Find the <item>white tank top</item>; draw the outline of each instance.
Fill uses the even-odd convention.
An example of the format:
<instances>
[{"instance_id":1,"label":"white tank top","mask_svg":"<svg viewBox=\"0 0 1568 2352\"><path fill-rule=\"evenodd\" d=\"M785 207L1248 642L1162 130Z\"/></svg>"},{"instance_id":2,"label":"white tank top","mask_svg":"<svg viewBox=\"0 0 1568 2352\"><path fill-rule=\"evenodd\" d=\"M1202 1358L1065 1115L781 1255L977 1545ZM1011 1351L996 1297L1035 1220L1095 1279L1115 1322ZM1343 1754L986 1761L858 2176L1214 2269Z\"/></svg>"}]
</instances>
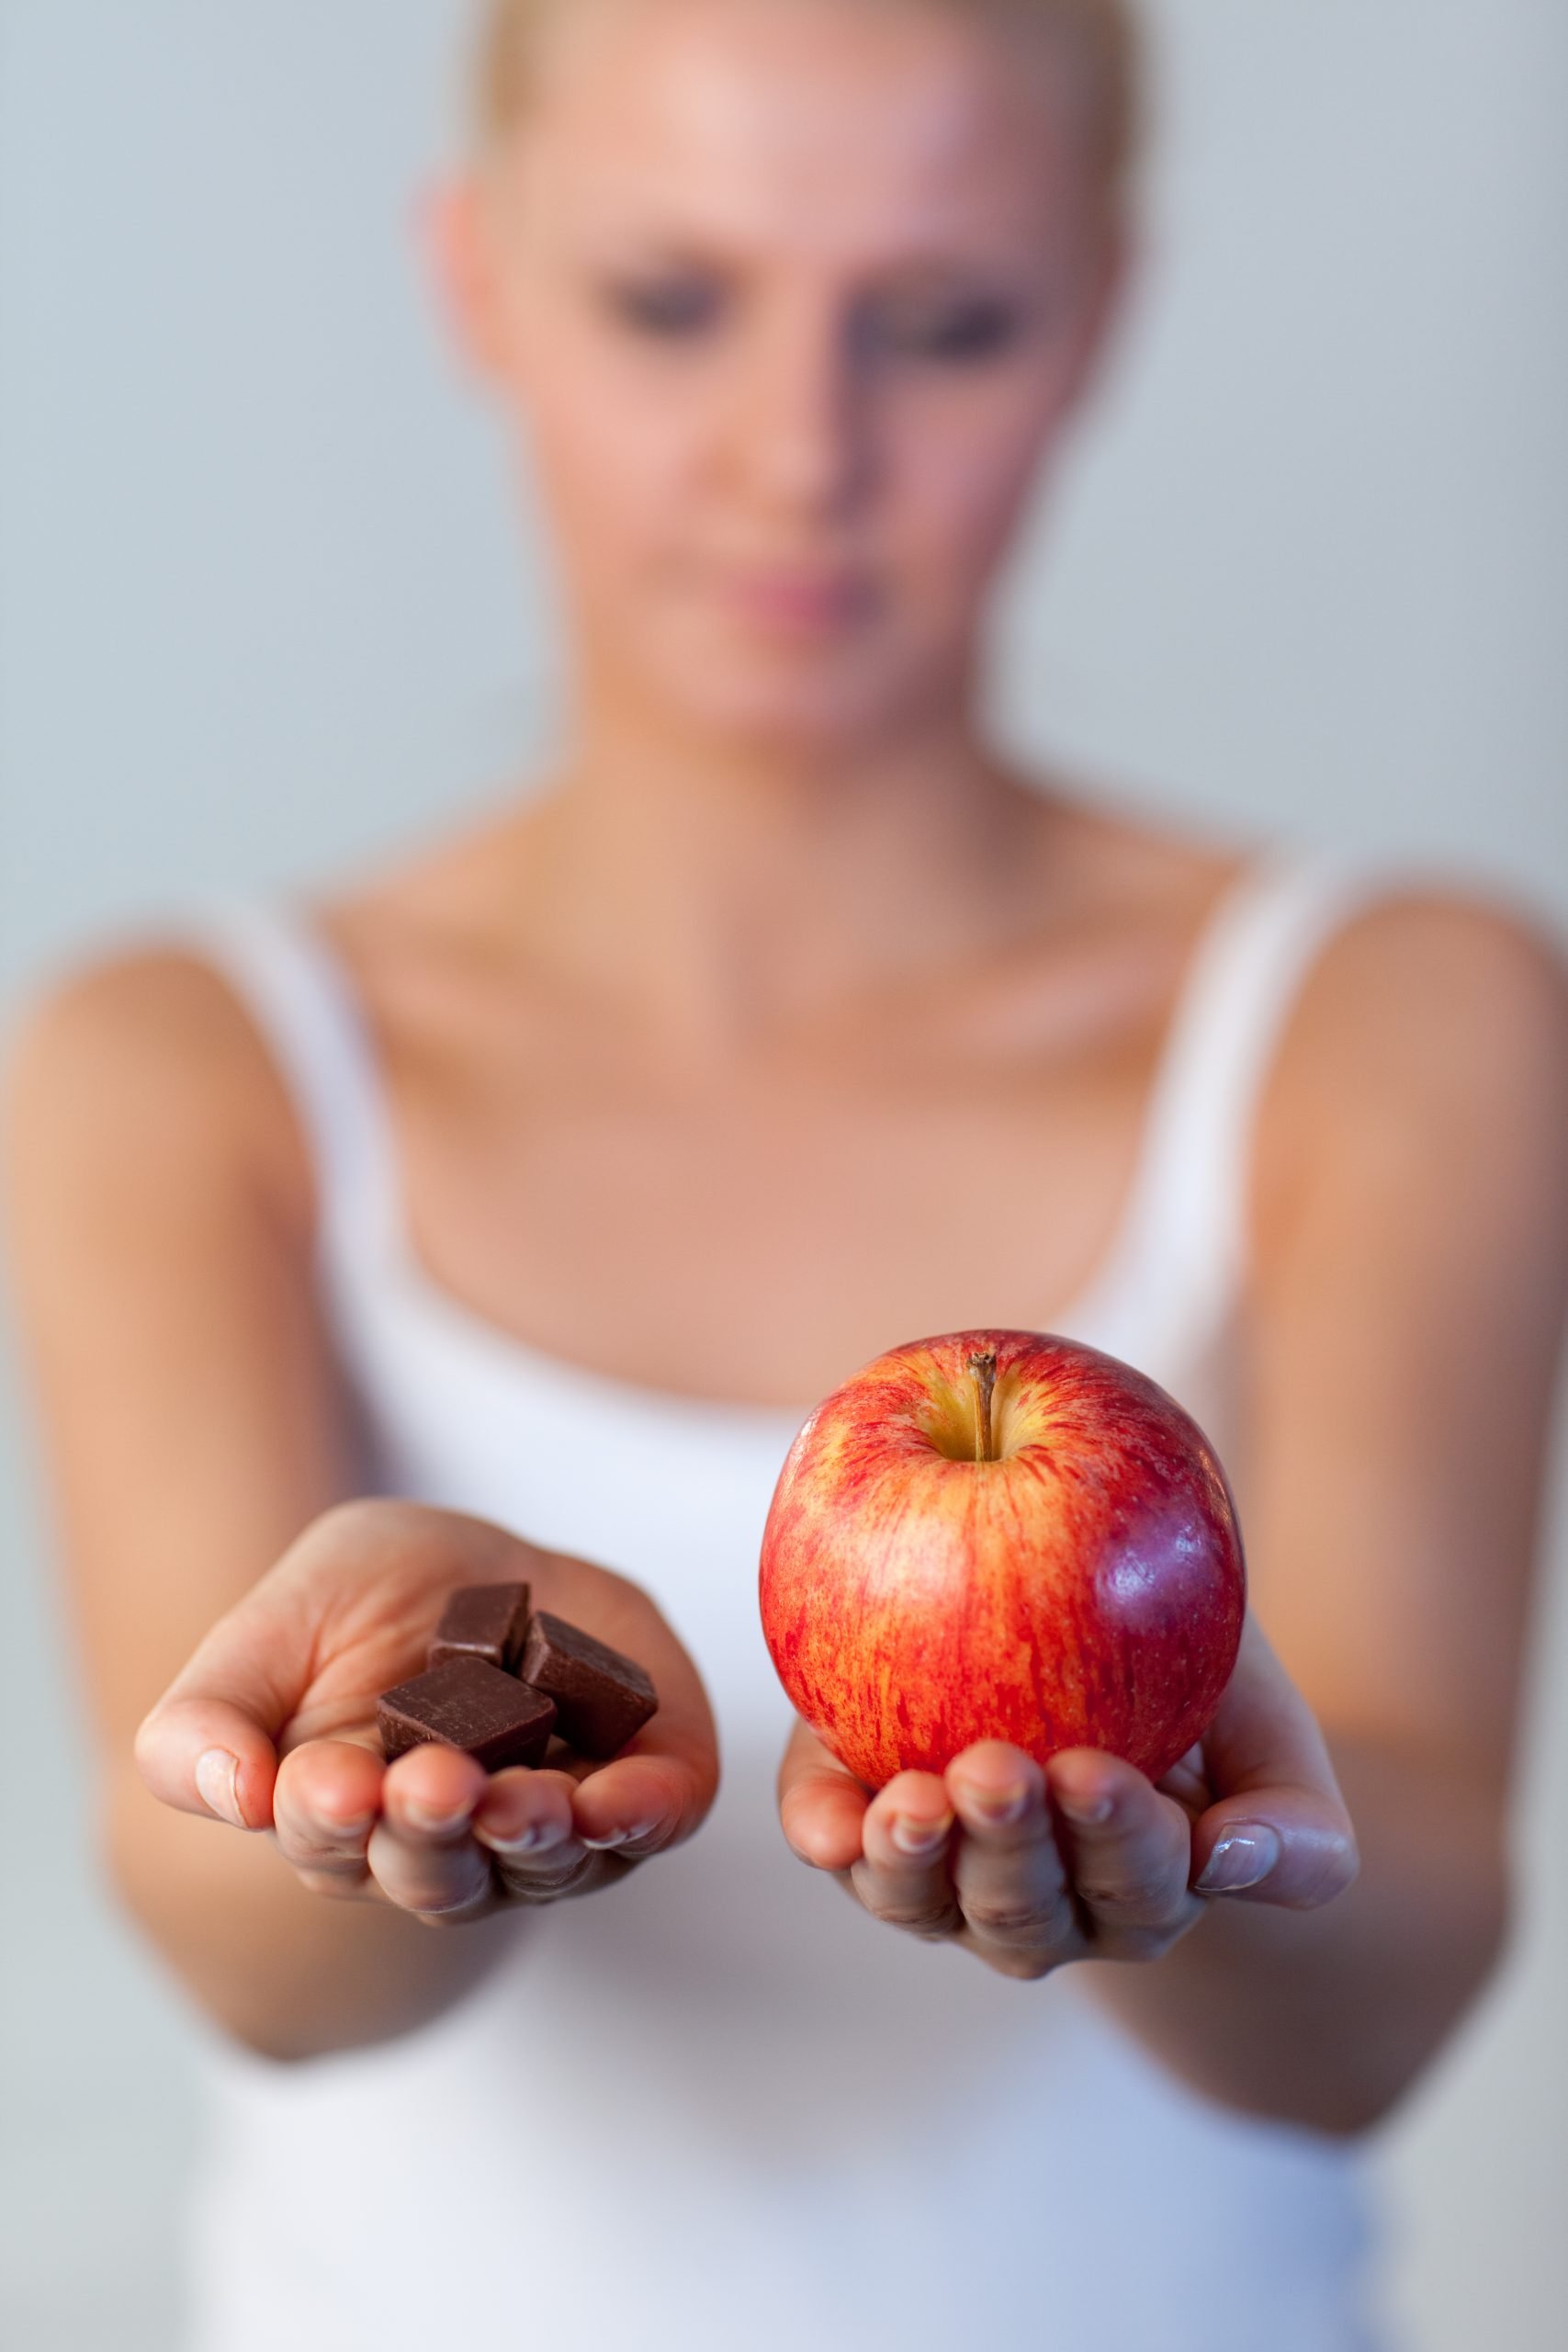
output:
<instances>
[{"instance_id":1,"label":"white tank top","mask_svg":"<svg viewBox=\"0 0 1568 2352\"><path fill-rule=\"evenodd\" d=\"M875 1923L784 1846L773 1785L791 1715L762 1643L756 1590L760 1535L785 1449L807 1411L685 1398L591 1372L521 1343L440 1290L411 1254L380 1080L344 974L302 909L243 901L200 908L182 931L241 996L292 1091L319 1179L319 1282L376 1450L376 1487L479 1514L629 1574L649 1589L699 1664L718 1717L724 1778L714 1811L694 1839L603 1894L535 1913L496 1973L443 2018L401 2041L298 2066L274 2064L202 2031L212 2122L193 2211L194 2352L389 2352L550 2346L558 2352L1366 2352L1367 2186L1357 2154L1320 2136L1242 2118L1189 2093L1095 2007L1077 1966L1027 1984ZM1236 1423L1230 1385L1251 1113L1291 1001L1326 936L1377 885L1370 870L1279 847L1256 862L1212 919L1186 978L1146 1114L1134 1191L1109 1258L1051 1327L1136 1363L1193 1411L1224 1456Z\"/></svg>"}]
</instances>

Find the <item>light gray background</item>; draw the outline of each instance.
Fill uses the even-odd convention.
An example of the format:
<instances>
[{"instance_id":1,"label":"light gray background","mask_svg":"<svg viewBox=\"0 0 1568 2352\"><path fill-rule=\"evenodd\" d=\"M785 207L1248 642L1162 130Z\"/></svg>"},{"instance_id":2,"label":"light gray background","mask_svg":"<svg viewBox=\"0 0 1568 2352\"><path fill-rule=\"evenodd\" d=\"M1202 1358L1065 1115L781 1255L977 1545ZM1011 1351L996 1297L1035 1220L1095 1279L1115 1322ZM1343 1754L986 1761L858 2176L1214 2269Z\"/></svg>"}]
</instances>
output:
<instances>
[{"instance_id":1,"label":"light gray background","mask_svg":"<svg viewBox=\"0 0 1568 2352\"><path fill-rule=\"evenodd\" d=\"M213 884L259 887L335 871L474 806L547 737L555 655L543 559L518 542L491 432L457 389L411 254L411 196L450 126L457 1L0 0L0 981L10 990ZM1158 0L1166 94L1145 306L1053 521L1021 558L998 699L1010 732L1079 757L1144 802L1219 826L1280 826L1404 854L1568 915L1568 473L1562 424L1568 412L1568 13L1558 0ZM175 2339L172 2201L195 2136L179 2006L105 1904L85 1855L85 1776L24 1414L6 1410L0 1475L0 1644L8 1927L0 1951L4 2075L0 2330L24 2352L166 2352ZM1388 2298L1426 2352L1548 2352L1568 2331L1568 2050L1560 1990L1568 1973L1568 1629L1559 1485L1517 1832L1522 1904L1515 1951L1485 2003L1379 2149L1392 2211Z\"/></svg>"}]
</instances>

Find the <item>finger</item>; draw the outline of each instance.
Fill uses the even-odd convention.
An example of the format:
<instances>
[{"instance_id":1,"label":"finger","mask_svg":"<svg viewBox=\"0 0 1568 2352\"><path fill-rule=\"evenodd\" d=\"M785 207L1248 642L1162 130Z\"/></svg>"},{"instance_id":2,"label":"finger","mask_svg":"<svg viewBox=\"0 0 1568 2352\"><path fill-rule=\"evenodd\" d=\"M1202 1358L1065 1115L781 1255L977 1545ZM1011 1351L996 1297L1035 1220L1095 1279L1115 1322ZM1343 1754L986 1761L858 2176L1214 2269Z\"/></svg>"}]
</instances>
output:
<instances>
[{"instance_id":1,"label":"finger","mask_svg":"<svg viewBox=\"0 0 1568 2352\"><path fill-rule=\"evenodd\" d=\"M1156 1942L1169 1942L1200 1917L1203 1906L1188 1890L1192 1844L1190 1819L1174 1797L1160 1793L1136 1768L1104 1751L1081 1747L1058 1752L1046 1768L1050 1792L1065 1825L1072 1882L1095 1950L1103 1957L1147 1956Z\"/></svg>"},{"instance_id":2,"label":"finger","mask_svg":"<svg viewBox=\"0 0 1568 2352\"><path fill-rule=\"evenodd\" d=\"M712 1796L705 1793L705 1775L676 1755L650 1753L624 1755L577 1781L570 1781L572 1826L577 1838L591 1849L649 1853L676 1844L692 1834L707 1811Z\"/></svg>"},{"instance_id":3,"label":"finger","mask_svg":"<svg viewBox=\"0 0 1568 2352\"><path fill-rule=\"evenodd\" d=\"M845 1873L863 1854L863 1824L873 1793L840 1762L808 1724L796 1715L782 1760L776 1784L780 1822L787 1842L798 1857L817 1868Z\"/></svg>"},{"instance_id":4,"label":"finger","mask_svg":"<svg viewBox=\"0 0 1568 2352\"><path fill-rule=\"evenodd\" d=\"M576 1832L572 1815L573 1779L570 1773L553 1769L513 1768L494 1776L474 1816L473 1834L490 1853L504 1893L517 1900L545 1902L587 1891L607 1882L615 1857L589 1849Z\"/></svg>"},{"instance_id":5,"label":"finger","mask_svg":"<svg viewBox=\"0 0 1568 2352\"><path fill-rule=\"evenodd\" d=\"M1196 1890L1302 1909L1316 1907L1349 1887L1359 1868L1355 1835L1317 1720L1249 1611L1235 1670L1204 1744L1215 1800L1192 1827L1193 1883Z\"/></svg>"},{"instance_id":6,"label":"finger","mask_svg":"<svg viewBox=\"0 0 1568 2352\"><path fill-rule=\"evenodd\" d=\"M274 1792L274 1825L279 1850L295 1868L325 1884L323 1891L352 1891L368 1882L367 1846L380 1806L385 1767L379 1758L362 1746L346 1741L321 1740L301 1745L281 1761Z\"/></svg>"},{"instance_id":7,"label":"finger","mask_svg":"<svg viewBox=\"0 0 1568 2352\"><path fill-rule=\"evenodd\" d=\"M369 1838L366 1856L376 1883L392 1904L423 1917L475 1916L495 1899L491 1855L472 1836L472 1820L485 1795L489 1777L479 1763L461 1750L437 1743L424 1743L408 1751L387 1769L382 1786L382 1813Z\"/></svg>"},{"instance_id":8,"label":"finger","mask_svg":"<svg viewBox=\"0 0 1568 2352\"><path fill-rule=\"evenodd\" d=\"M862 1824L863 1856L850 1866L853 1888L865 1908L875 1917L924 1937L953 1935L963 1924L948 1865L948 1853L956 1817L942 1778L931 1773L908 1770L896 1774L866 1808Z\"/></svg>"},{"instance_id":9,"label":"finger","mask_svg":"<svg viewBox=\"0 0 1568 2352\"><path fill-rule=\"evenodd\" d=\"M574 1837L570 1776L563 1771L515 1766L492 1774L472 1819L475 1837L493 1850L518 1857L530 1853L544 1854Z\"/></svg>"},{"instance_id":10,"label":"finger","mask_svg":"<svg viewBox=\"0 0 1568 2352\"><path fill-rule=\"evenodd\" d=\"M998 1955L1069 1958L1082 1955L1083 1942L1067 1872L1052 1827L1044 1772L1034 1759L1009 1742L990 1738L974 1743L952 1760L942 1779L963 1830L953 1861L952 1877L959 1907L977 1946Z\"/></svg>"}]
</instances>

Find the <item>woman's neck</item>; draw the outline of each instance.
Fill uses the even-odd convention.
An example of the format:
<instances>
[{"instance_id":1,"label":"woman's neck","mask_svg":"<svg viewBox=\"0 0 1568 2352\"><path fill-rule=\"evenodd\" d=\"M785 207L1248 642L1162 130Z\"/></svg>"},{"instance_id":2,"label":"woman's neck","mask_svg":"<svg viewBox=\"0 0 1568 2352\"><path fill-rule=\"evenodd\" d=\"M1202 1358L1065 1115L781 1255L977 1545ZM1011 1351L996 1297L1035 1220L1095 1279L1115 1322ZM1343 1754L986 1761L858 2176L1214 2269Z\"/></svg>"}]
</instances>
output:
<instances>
[{"instance_id":1,"label":"woman's neck","mask_svg":"<svg viewBox=\"0 0 1568 2352\"><path fill-rule=\"evenodd\" d=\"M761 755L601 724L579 742L553 786L520 818L511 884L513 908L536 957L569 980L635 1002L641 1019L696 1055L721 1055L897 987L926 987L1037 924L1050 803L988 759L965 727L926 724L905 739L831 760L800 748Z\"/></svg>"}]
</instances>

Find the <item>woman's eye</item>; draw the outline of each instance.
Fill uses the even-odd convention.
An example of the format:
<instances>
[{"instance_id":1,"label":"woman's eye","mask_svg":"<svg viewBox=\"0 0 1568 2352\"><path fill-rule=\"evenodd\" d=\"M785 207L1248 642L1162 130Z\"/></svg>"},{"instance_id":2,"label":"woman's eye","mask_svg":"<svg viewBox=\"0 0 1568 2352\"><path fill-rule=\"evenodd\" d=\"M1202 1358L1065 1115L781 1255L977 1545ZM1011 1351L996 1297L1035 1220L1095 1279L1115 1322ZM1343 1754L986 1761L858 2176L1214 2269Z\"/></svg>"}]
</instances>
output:
<instances>
[{"instance_id":1,"label":"woman's eye","mask_svg":"<svg viewBox=\"0 0 1568 2352\"><path fill-rule=\"evenodd\" d=\"M609 303L619 318L637 331L665 337L687 336L705 326L717 312L718 297L713 288L689 281L649 281L641 283L623 283L610 289Z\"/></svg>"},{"instance_id":2,"label":"woman's eye","mask_svg":"<svg viewBox=\"0 0 1568 2352\"><path fill-rule=\"evenodd\" d=\"M1013 309L1001 303L973 303L944 311L903 318L892 315L873 323L875 339L896 352L943 361L964 361L987 357L1007 348L1016 340L1021 322Z\"/></svg>"}]
</instances>

